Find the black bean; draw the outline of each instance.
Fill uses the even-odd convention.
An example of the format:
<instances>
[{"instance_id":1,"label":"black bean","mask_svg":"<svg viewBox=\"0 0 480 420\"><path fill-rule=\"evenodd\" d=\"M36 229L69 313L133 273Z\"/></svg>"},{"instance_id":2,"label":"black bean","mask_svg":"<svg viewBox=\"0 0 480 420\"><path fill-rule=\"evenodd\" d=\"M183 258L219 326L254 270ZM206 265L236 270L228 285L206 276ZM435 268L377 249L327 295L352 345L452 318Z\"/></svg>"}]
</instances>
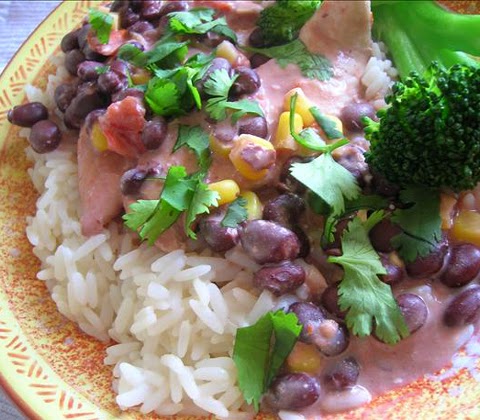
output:
<instances>
[{"instance_id":1,"label":"black bean","mask_svg":"<svg viewBox=\"0 0 480 420\"><path fill-rule=\"evenodd\" d=\"M48 110L42 103L38 102L31 102L22 105L16 106L12 109L8 111L7 118L10 123L18 126L25 127L32 127L36 123L40 121L48 118Z\"/></svg>"},{"instance_id":2,"label":"black bean","mask_svg":"<svg viewBox=\"0 0 480 420\"><path fill-rule=\"evenodd\" d=\"M162 11L162 1L156 0L143 0L140 14L142 18L146 20L151 21L158 19L162 16L163 12Z\"/></svg>"},{"instance_id":3,"label":"black bean","mask_svg":"<svg viewBox=\"0 0 480 420\"><path fill-rule=\"evenodd\" d=\"M369 172L368 165L365 161L364 152L365 151L354 145L348 145L341 149L341 154L337 160L337 162L350 172L356 179L359 185L363 188L366 184L366 177Z\"/></svg>"},{"instance_id":4,"label":"black bean","mask_svg":"<svg viewBox=\"0 0 480 420\"><path fill-rule=\"evenodd\" d=\"M465 243L463 244L457 244L451 248L450 255L445 271L441 274L440 279L442 283L450 287L461 287L471 282L476 277L480 270L480 250L472 244Z\"/></svg>"},{"instance_id":5,"label":"black bean","mask_svg":"<svg viewBox=\"0 0 480 420\"><path fill-rule=\"evenodd\" d=\"M406 264L406 270L408 275L415 278L431 276L439 272L443 265L444 259L446 254L448 250L448 246L446 242L442 241L436 245L435 249L429 254L423 257L419 257L414 261Z\"/></svg>"},{"instance_id":6,"label":"black bean","mask_svg":"<svg viewBox=\"0 0 480 420\"><path fill-rule=\"evenodd\" d=\"M321 299L321 304L328 312L337 317L342 319L346 316L346 311L342 311L339 306L338 299L339 299L338 294L338 290L339 282L334 284L330 285L326 288L322 294Z\"/></svg>"},{"instance_id":7,"label":"black bean","mask_svg":"<svg viewBox=\"0 0 480 420\"><path fill-rule=\"evenodd\" d=\"M79 47L81 49L83 49L88 43L88 35L92 26L89 24L84 24L79 30L77 36Z\"/></svg>"},{"instance_id":8,"label":"black bean","mask_svg":"<svg viewBox=\"0 0 480 420\"><path fill-rule=\"evenodd\" d=\"M77 70L77 74L80 79L84 81L94 81L98 79L99 75L97 69L101 68L104 64L94 61L85 61L79 65Z\"/></svg>"},{"instance_id":9,"label":"black bean","mask_svg":"<svg viewBox=\"0 0 480 420\"><path fill-rule=\"evenodd\" d=\"M256 136L262 138L267 138L268 134L268 126L266 120L263 116L257 116L247 115L239 120L238 125L238 135L244 134L248 134Z\"/></svg>"},{"instance_id":10,"label":"black bean","mask_svg":"<svg viewBox=\"0 0 480 420\"><path fill-rule=\"evenodd\" d=\"M58 108L61 112L65 112L65 111L70 104L77 93L78 85L77 83L65 83L58 86L55 90L54 95L54 99L56 104Z\"/></svg>"},{"instance_id":11,"label":"black bean","mask_svg":"<svg viewBox=\"0 0 480 420\"><path fill-rule=\"evenodd\" d=\"M319 327L327 318L327 314L324 309L310 302L296 302L289 306L288 312L294 312L298 319L299 324L303 326L299 338L302 342L309 343L313 342L315 332Z\"/></svg>"},{"instance_id":12,"label":"black bean","mask_svg":"<svg viewBox=\"0 0 480 420\"><path fill-rule=\"evenodd\" d=\"M393 263L389 260L388 256L382 255L381 258L382 265L383 265L387 272L387 274L381 275L379 277L381 281L387 284L392 285L400 283L404 278L404 272L403 268Z\"/></svg>"},{"instance_id":13,"label":"black bean","mask_svg":"<svg viewBox=\"0 0 480 420\"><path fill-rule=\"evenodd\" d=\"M123 9L127 7L128 7L129 0L115 0L111 3L110 7L110 11L113 12L118 12Z\"/></svg>"},{"instance_id":14,"label":"black bean","mask_svg":"<svg viewBox=\"0 0 480 420\"><path fill-rule=\"evenodd\" d=\"M185 11L188 10L188 3L187 1L175 0L176 1L171 1L165 2L161 12L162 15L166 15L170 13L177 12Z\"/></svg>"},{"instance_id":15,"label":"black bean","mask_svg":"<svg viewBox=\"0 0 480 420\"><path fill-rule=\"evenodd\" d=\"M134 88L128 88L123 90L122 90L112 94L112 102L115 102L120 101L124 99L128 96L132 96L137 98L143 101L144 99L144 92L138 89Z\"/></svg>"},{"instance_id":16,"label":"black bean","mask_svg":"<svg viewBox=\"0 0 480 420\"><path fill-rule=\"evenodd\" d=\"M320 395L320 386L316 378L305 373L291 373L277 376L271 385L269 391L266 395L266 401L269 406L275 409L282 410L298 410L310 406L316 402Z\"/></svg>"},{"instance_id":17,"label":"black bean","mask_svg":"<svg viewBox=\"0 0 480 420\"><path fill-rule=\"evenodd\" d=\"M253 282L256 287L268 290L277 296L280 296L292 292L305 282L305 271L302 266L289 261L287 261L277 265L266 266L257 271L254 275Z\"/></svg>"},{"instance_id":18,"label":"black bean","mask_svg":"<svg viewBox=\"0 0 480 420\"><path fill-rule=\"evenodd\" d=\"M100 75L98 79L98 87L101 92L107 94L111 94L117 92L121 90L127 86L127 82L120 76L116 73L112 71L108 71Z\"/></svg>"},{"instance_id":19,"label":"black bean","mask_svg":"<svg viewBox=\"0 0 480 420\"><path fill-rule=\"evenodd\" d=\"M202 93L204 90L204 85L214 71L225 69L230 76L233 75L233 70L231 64L225 59L220 57L216 57L218 58L213 59L209 67L203 76L201 80L197 82L196 86Z\"/></svg>"},{"instance_id":20,"label":"black bean","mask_svg":"<svg viewBox=\"0 0 480 420\"><path fill-rule=\"evenodd\" d=\"M128 64L124 61L119 59L114 59L116 60L111 61L109 65L109 70L115 73L123 79L127 80L129 72L129 68Z\"/></svg>"},{"instance_id":21,"label":"black bean","mask_svg":"<svg viewBox=\"0 0 480 420\"><path fill-rule=\"evenodd\" d=\"M45 153L50 152L56 149L59 145L62 137L62 133L56 124L49 120L43 120L38 122L33 125L29 137L29 142L32 148L38 153Z\"/></svg>"},{"instance_id":22,"label":"black bean","mask_svg":"<svg viewBox=\"0 0 480 420\"><path fill-rule=\"evenodd\" d=\"M300 250L300 244L298 238L292 231L281 226L273 222L262 220L254 220L246 223L240 233L241 243L245 252L254 260L260 264L271 263L275 263L296 258Z\"/></svg>"},{"instance_id":23,"label":"black bean","mask_svg":"<svg viewBox=\"0 0 480 420\"><path fill-rule=\"evenodd\" d=\"M99 53L92 49L88 43L81 49L81 51L84 55L86 60L93 61L103 62L108 58Z\"/></svg>"},{"instance_id":24,"label":"black bean","mask_svg":"<svg viewBox=\"0 0 480 420\"><path fill-rule=\"evenodd\" d=\"M221 43L226 40L230 39L226 37L214 32L210 31L205 34L199 37L199 40L201 44L211 48L215 48Z\"/></svg>"},{"instance_id":25,"label":"black bean","mask_svg":"<svg viewBox=\"0 0 480 420\"><path fill-rule=\"evenodd\" d=\"M263 219L275 222L285 227L290 228L298 223L300 216L304 213L306 208L304 200L296 194L291 193L287 193L278 196L270 200L265 204L263 212Z\"/></svg>"},{"instance_id":26,"label":"black bean","mask_svg":"<svg viewBox=\"0 0 480 420\"><path fill-rule=\"evenodd\" d=\"M349 336L348 331L344 324L332 319L328 319L321 323L312 338L313 342L321 352L327 356L335 356L340 354L345 351L349 343Z\"/></svg>"},{"instance_id":27,"label":"black bean","mask_svg":"<svg viewBox=\"0 0 480 420\"><path fill-rule=\"evenodd\" d=\"M303 229L301 227L297 226L293 226L292 231L294 232L298 239L300 243L300 250L298 256L298 258L305 258L310 254L311 248L310 239Z\"/></svg>"},{"instance_id":28,"label":"black bean","mask_svg":"<svg viewBox=\"0 0 480 420\"><path fill-rule=\"evenodd\" d=\"M406 324L411 334L415 332L422 327L425 323L427 319L428 315L428 309L423 299L419 296L415 294L411 293L404 293L396 297L397 302Z\"/></svg>"},{"instance_id":29,"label":"black bean","mask_svg":"<svg viewBox=\"0 0 480 420\"><path fill-rule=\"evenodd\" d=\"M150 22L139 20L132 25L128 28L129 32L133 32L135 33L142 34L148 31L150 31L154 29L153 25Z\"/></svg>"},{"instance_id":30,"label":"black bean","mask_svg":"<svg viewBox=\"0 0 480 420\"><path fill-rule=\"evenodd\" d=\"M342 390L346 389L351 388L356 384L360 373L360 368L356 360L352 357L348 357L343 359L333 366L333 367L330 371L326 373L325 378L325 382L328 387L335 390Z\"/></svg>"},{"instance_id":31,"label":"black bean","mask_svg":"<svg viewBox=\"0 0 480 420\"><path fill-rule=\"evenodd\" d=\"M253 30L249 36L249 45L255 48L260 48L264 47L268 44L267 43L263 34L260 28L258 28L258 27Z\"/></svg>"},{"instance_id":32,"label":"black bean","mask_svg":"<svg viewBox=\"0 0 480 420\"><path fill-rule=\"evenodd\" d=\"M138 12L140 12L143 6L144 0L130 0L129 3L129 5L133 11ZM150 0L145 0L147 1L149 1Z\"/></svg>"},{"instance_id":33,"label":"black bean","mask_svg":"<svg viewBox=\"0 0 480 420\"><path fill-rule=\"evenodd\" d=\"M297 163L305 163L311 161L312 159L308 157L292 156L285 162L280 173L279 181L281 182L284 187L294 193L302 194L306 191L306 187L295 178L291 175L290 171L292 164Z\"/></svg>"},{"instance_id":34,"label":"black bean","mask_svg":"<svg viewBox=\"0 0 480 420\"><path fill-rule=\"evenodd\" d=\"M77 49L73 49L75 50L68 51L65 56L65 66L68 72L73 75L75 76L77 75L78 67L84 60L85 62L85 57L83 53L79 50Z\"/></svg>"},{"instance_id":35,"label":"black bean","mask_svg":"<svg viewBox=\"0 0 480 420\"><path fill-rule=\"evenodd\" d=\"M370 230L369 235L372 246L378 251L387 253L392 251L395 249L391 243L391 239L402 232L401 228L397 225L392 222L389 218L385 218L378 223Z\"/></svg>"},{"instance_id":36,"label":"black bean","mask_svg":"<svg viewBox=\"0 0 480 420\"><path fill-rule=\"evenodd\" d=\"M138 195L143 184L148 174L147 170L137 168L133 168L125 172L122 176L120 180L120 188L123 195L133 196Z\"/></svg>"},{"instance_id":37,"label":"black bean","mask_svg":"<svg viewBox=\"0 0 480 420\"><path fill-rule=\"evenodd\" d=\"M261 82L260 78L256 72L252 69L247 67L240 66L235 69L235 73L238 77L236 79L232 87L232 92L235 97L238 97L242 95L247 95L255 93L261 86Z\"/></svg>"},{"instance_id":38,"label":"black bean","mask_svg":"<svg viewBox=\"0 0 480 420\"><path fill-rule=\"evenodd\" d=\"M448 305L444 313L443 320L448 327L456 327L476 323L480 317L480 286L476 285L465 290L464 290L453 298Z\"/></svg>"},{"instance_id":39,"label":"black bean","mask_svg":"<svg viewBox=\"0 0 480 420\"><path fill-rule=\"evenodd\" d=\"M344 126L351 131L363 131L364 124L362 122L362 118L366 116L372 119L376 118L375 117L375 108L369 103L351 103L343 108L341 112L340 117Z\"/></svg>"},{"instance_id":40,"label":"black bean","mask_svg":"<svg viewBox=\"0 0 480 420\"><path fill-rule=\"evenodd\" d=\"M265 55L258 53L254 53L250 58L250 63L252 68L254 69L259 67L267 62L271 60L271 58Z\"/></svg>"},{"instance_id":41,"label":"black bean","mask_svg":"<svg viewBox=\"0 0 480 420\"><path fill-rule=\"evenodd\" d=\"M253 143L248 143L241 149L240 154L241 159L249 165L254 171L259 171L270 168L275 163L276 159L276 150L266 149L263 147Z\"/></svg>"},{"instance_id":42,"label":"black bean","mask_svg":"<svg viewBox=\"0 0 480 420\"><path fill-rule=\"evenodd\" d=\"M62 38L61 43L61 48L64 53L65 51L65 53L74 49L78 49L79 48L78 39L79 29L73 31L68 33Z\"/></svg>"},{"instance_id":43,"label":"black bean","mask_svg":"<svg viewBox=\"0 0 480 420\"><path fill-rule=\"evenodd\" d=\"M79 128L89 113L93 110L103 108L106 104L105 99L101 96L92 82L88 82L81 85L78 89L77 94L65 111L64 121L67 126L71 128Z\"/></svg>"},{"instance_id":44,"label":"black bean","mask_svg":"<svg viewBox=\"0 0 480 420\"><path fill-rule=\"evenodd\" d=\"M142 141L147 150L153 150L158 148L162 144L165 139L167 135L167 123L165 119L161 117L154 117L152 120L147 122L144 127L142 134Z\"/></svg>"},{"instance_id":45,"label":"black bean","mask_svg":"<svg viewBox=\"0 0 480 420\"><path fill-rule=\"evenodd\" d=\"M239 239L238 228L227 227L221 226L221 221L216 217L207 217L202 219L199 224L200 233L210 248L216 252L224 252L234 247L238 243Z\"/></svg>"},{"instance_id":46,"label":"black bean","mask_svg":"<svg viewBox=\"0 0 480 420\"><path fill-rule=\"evenodd\" d=\"M124 28L128 28L140 20L140 16L139 14L134 12L129 6L128 8L122 9L119 13L119 17L120 27L126 29Z\"/></svg>"}]
</instances>

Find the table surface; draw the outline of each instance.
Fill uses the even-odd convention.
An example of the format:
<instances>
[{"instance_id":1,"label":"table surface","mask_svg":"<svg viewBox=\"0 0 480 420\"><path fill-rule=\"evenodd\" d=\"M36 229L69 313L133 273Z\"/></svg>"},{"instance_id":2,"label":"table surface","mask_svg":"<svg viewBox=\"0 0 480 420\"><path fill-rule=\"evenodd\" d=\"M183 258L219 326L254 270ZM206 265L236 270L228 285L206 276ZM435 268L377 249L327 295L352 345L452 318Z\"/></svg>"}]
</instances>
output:
<instances>
[{"instance_id":1,"label":"table surface","mask_svg":"<svg viewBox=\"0 0 480 420\"><path fill-rule=\"evenodd\" d=\"M0 72L2 72L6 65L26 38L38 25L61 1L55 0L48 1L38 0L35 1L15 0L10 1L0 0L0 38L2 41L2 48L0 48ZM24 420L26 418L11 402L0 387L0 420Z\"/></svg>"}]
</instances>

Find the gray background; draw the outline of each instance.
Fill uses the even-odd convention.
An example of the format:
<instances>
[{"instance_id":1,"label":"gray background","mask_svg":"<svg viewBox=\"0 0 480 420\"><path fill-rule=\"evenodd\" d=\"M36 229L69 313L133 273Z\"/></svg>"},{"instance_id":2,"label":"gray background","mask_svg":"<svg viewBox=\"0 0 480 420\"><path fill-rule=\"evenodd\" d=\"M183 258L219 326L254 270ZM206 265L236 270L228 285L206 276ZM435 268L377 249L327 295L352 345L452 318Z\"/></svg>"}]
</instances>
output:
<instances>
[{"instance_id":1,"label":"gray background","mask_svg":"<svg viewBox=\"0 0 480 420\"><path fill-rule=\"evenodd\" d=\"M1 42L0 55L0 73L4 69L6 65L22 43L43 19L57 6L60 1L32 1L16 0L10 1L0 0L0 38ZM0 420L22 420L26 418L9 400L0 386Z\"/></svg>"}]
</instances>

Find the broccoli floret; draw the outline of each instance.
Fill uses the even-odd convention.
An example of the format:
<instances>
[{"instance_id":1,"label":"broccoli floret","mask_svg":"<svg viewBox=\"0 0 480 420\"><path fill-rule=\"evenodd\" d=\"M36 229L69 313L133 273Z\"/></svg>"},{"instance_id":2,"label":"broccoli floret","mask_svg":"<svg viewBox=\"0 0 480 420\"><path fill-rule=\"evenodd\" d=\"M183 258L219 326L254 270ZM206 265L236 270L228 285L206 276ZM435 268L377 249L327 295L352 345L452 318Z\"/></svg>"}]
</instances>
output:
<instances>
[{"instance_id":1,"label":"broccoli floret","mask_svg":"<svg viewBox=\"0 0 480 420\"><path fill-rule=\"evenodd\" d=\"M380 122L368 121L365 130L366 136L371 142L370 150L366 155L366 160L373 169L383 174L390 181L400 186L417 185L435 188L447 188L457 191L473 188L480 180L480 69L460 64L455 65L449 69L445 69L434 63L429 68L423 77L414 73L403 82L394 85L392 95L386 98L389 108L379 111Z\"/></svg>"},{"instance_id":2,"label":"broccoli floret","mask_svg":"<svg viewBox=\"0 0 480 420\"><path fill-rule=\"evenodd\" d=\"M476 58L480 56L480 15L463 15L449 11L438 5L436 1L396 1L372 0L372 8L374 19L373 31L375 36L386 44L402 79L406 78L412 70L422 75L434 60L447 69L455 64L463 64L478 67L478 62Z\"/></svg>"},{"instance_id":3,"label":"broccoli floret","mask_svg":"<svg viewBox=\"0 0 480 420\"><path fill-rule=\"evenodd\" d=\"M297 38L302 27L315 12L321 4L322 0L277 0L274 5L264 9L261 13L257 25L260 29L266 45L271 46L285 44Z\"/></svg>"},{"instance_id":4,"label":"broccoli floret","mask_svg":"<svg viewBox=\"0 0 480 420\"><path fill-rule=\"evenodd\" d=\"M480 15L461 16L448 11L429 1L411 1L392 2L374 1L374 26L378 35L387 45L402 78L402 82L396 83L386 101L389 107L378 112L379 122L366 119L365 135L371 143L370 151L366 155L366 160L373 170L382 174L390 181L402 187L416 185L434 188L446 188L457 191L473 188L480 180L480 63L468 54L480 54Z\"/></svg>"}]
</instances>

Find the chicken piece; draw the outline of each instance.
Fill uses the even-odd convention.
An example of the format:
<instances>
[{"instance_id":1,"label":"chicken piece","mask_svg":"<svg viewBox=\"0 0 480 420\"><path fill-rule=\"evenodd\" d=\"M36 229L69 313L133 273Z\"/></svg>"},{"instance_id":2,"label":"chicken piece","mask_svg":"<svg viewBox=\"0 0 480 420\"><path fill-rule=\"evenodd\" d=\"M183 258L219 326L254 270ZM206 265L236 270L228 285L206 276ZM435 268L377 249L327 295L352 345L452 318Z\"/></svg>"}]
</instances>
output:
<instances>
[{"instance_id":1,"label":"chicken piece","mask_svg":"<svg viewBox=\"0 0 480 420\"><path fill-rule=\"evenodd\" d=\"M81 211L80 221L83 235L88 236L100 233L105 225L115 217L120 214L123 209L122 195L120 189L120 179L123 173L134 165L133 161L113 152L108 151L100 152L95 149L91 142L89 130L86 124L81 129L77 147L79 188Z\"/></svg>"}]
</instances>

